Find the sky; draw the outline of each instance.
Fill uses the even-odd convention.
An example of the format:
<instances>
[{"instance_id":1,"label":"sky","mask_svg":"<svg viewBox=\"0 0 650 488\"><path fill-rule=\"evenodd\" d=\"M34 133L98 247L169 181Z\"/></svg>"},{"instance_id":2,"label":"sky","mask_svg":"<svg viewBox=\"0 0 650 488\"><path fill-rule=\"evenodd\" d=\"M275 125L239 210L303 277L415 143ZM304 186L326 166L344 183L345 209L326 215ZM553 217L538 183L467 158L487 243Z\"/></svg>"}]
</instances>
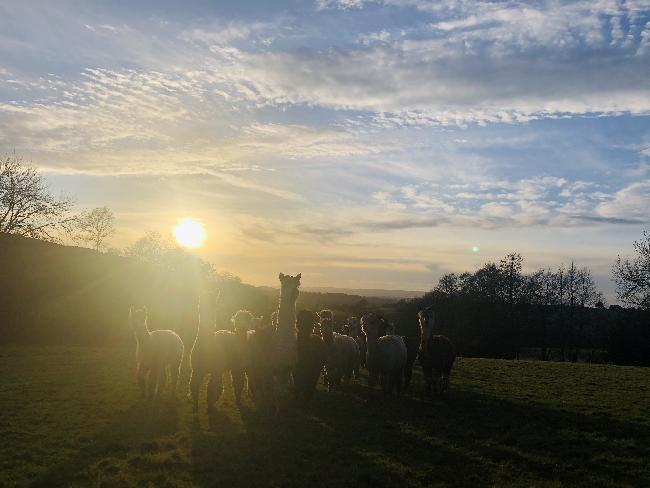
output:
<instances>
[{"instance_id":1,"label":"sky","mask_svg":"<svg viewBox=\"0 0 650 488\"><path fill-rule=\"evenodd\" d=\"M115 212L117 231L110 245L122 248L150 230L168 234L180 218L194 218L204 223L209 238L197 254L252 284L277 285L277 272L302 273L304 286L429 290L443 273L470 270L515 250L524 256L524 271L571 262L590 267L611 304L616 299L609 271L618 254L628 255L650 219L650 0L501 1L426 0L202 1L4 1L0 5L0 152L22 154L43 172L52 190L73 196L79 209L108 205Z\"/></svg>"}]
</instances>

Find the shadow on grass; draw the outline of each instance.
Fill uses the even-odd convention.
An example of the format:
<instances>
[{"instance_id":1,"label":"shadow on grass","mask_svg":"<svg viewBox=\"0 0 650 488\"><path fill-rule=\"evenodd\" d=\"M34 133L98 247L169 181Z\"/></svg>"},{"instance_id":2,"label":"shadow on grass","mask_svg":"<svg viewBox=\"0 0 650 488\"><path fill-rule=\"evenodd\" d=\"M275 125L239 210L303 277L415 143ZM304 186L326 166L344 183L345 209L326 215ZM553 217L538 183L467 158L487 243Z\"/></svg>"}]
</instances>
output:
<instances>
[{"instance_id":1,"label":"shadow on grass","mask_svg":"<svg viewBox=\"0 0 650 488\"><path fill-rule=\"evenodd\" d=\"M226 486L490 486L497 484L529 485L544 482L588 486L607 484L650 485L650 479L645 460L650 457L650 430L646 425L616 421L612 419L503 400L469 390L453 390L446 399L432 401L416 395L397 398L374 398L366 404L369 392L362 385L354 385L347 392L318 393L308 408L292 410L283 418L267 418L245 408L240 411L245 431L223 420L216 422L212 434L196 430L192 434L192 479L198 486L211 486L218 482Z\"/></svg>"},{"instance_id":2,"label":"shadow on grass","mask_svg":"<svg viewBox=\"0 0 650 488\"><path fill-rule=\"evenodd\" d=\"M110 472L120 470L115 466L110 464L110 459L122 459L128 452L138 449L143 453L155 451L159 448L155 439L161 436L175 433L178 429L180 401L176 399L162 399L153 401L142 400L121 412L108 423L100 432L88 437L82 436L78 438L74 453L66 460L48 468L31 486L35 487L80 485L85 486L94 476L90 471L94 464L99 463L104 471Z\"/></svg>"}]
</instances>

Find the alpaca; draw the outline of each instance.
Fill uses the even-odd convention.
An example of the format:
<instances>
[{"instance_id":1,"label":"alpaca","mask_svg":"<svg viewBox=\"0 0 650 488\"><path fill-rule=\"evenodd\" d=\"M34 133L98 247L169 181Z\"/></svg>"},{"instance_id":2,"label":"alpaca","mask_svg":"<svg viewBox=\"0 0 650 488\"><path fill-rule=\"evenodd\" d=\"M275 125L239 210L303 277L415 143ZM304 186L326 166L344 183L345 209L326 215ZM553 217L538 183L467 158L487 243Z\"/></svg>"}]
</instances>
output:
<instances>
[{"instance_id":1,"label":"alpaca","mask_svg":"<svg viewBox=\"0 0 650 488\"><path fill-rule=\"evenodd\" d=\"M162 394L166 384L168 376L171 376L171 383L170 396L174 397L184 351L184 345L179 335L170 330L161 330L149 331L147 323L147 312L145 308L139 309L131 307L129 314L129 322L136 339L136 357L137 365L136 376L139 387L143 396L151 397Z\"/></svg>"},{"instance_id":2,"label":"alpaca","mask_svg":"<svg viewBox=\"0 0 650 488\"><path fill-rule=\"evenodd\" d=\"M360 358L360 366L364 368L366 367L366 340L365 333L361 329L360 321L358 317L355 316L348 319L349 327L348 325L349 335L355 339L357 343L359 348Z\"/></svg>"},{"instance_id":3,"label":"alpaca","mask_svg":"<svg viewBox=\"0 0 650 488\"><path fill-rule=\"evenodd\" d=\"M214 333L214 345L213 354L217 357L223 358L223 361L214 361L210 372L214 390L214 395L211 399L210 407L218 401L224 389L223 380L223 374L230 371L236 404L241 406L241 396L246 377L246 371L248 363L247 333L262 320L255 318L251 312L240 309L231 319L234 329L233 331L219 330Z\"/></svg>"},{"instance_id":4,"label":"alpaca","mask_svg":"<svg viewBox=\"0 0 650 488\"><path fill-rule=\"evenodd\" d=\"M312 333L317 315L313 312L309 310L302 310L298 313L297 320L297 342L298 358L293 373L294 384L297 399L306 403L310 401L315 391L317 383L326 361L326 347L323 339L319 336Z\"/></svg>"},{"instance_id":5,"label":"alpaca","mask_svg":"<svg viewBox=\"0 0 650 488\"><path fill-rule=\"evenodd\" d=\"M404 370L404 388L408 390L410 387L412 376L413 367L416 360L418 356L419 346L419 340L411 336L401 336L404 342L407 350L407 358Z\"/></svg>"},{"instance_id":6,"label":"alpaca","mask_svg":"<svg viewBox=\"0 0 650 488\"><path fill-rule=\"evenodd\" d=\"M248 332L248 340L250 360L250 378L253 396L263 410L269 412L273 410L278 411L286 406L286 400L291 380L291 372L294 368L298 357L297 345L296 318L295 304L298 297L301 275L291 276L280 273L279 278L281 285L276 328L271 327Z\"/></svg>"},{"instance_id":7,"label":"alpaca","mask_svg":"<svg viewBox=\"0 0 650 488\"><path fill-rule=\"evenodd\" d=\"M420 346L418 354L421 362L426 384L426 390L427 394L443 394L448 390L450 374L455 358L455 354L453 345L449 339L443 335L433 335L433 327L435 318L433 309L430 307L419 312L418 316L420 327Z\"/></svg>"},{"instance_id":8,"label":"alpaca","mask_svg":"<svg viewBox=\"0 0 650 488\"><path fill-rule=\"evenodd\" d=\"M339 386L343 377L345 386L349 385L353 373L358 379L359 369L359 348L355 338L337 333L333 331L333 313L329 310L324 310L319 313L320 319L320 328L322 337L326 347L326 360L325 365L326 373L325 378L328 389L330 391Z\"/></svg>"},{"instance_id":9,"label":"alpaca","mask_svg":"<svg viewBox=\"0 0 650 488\"><path fill-rule=\"evenodd\" d=\"M370 313L363 316L361 320L362 328L366 335L367 341L367 363L369 375L368 382L372 389L379 379L384 394L392 393L393 389L400 393L402 386L402 378L407 359L407 349L402 336L390 335L380 336L379 334L382 323L376 314Z\"/></svg>"},{"instance_id":10,"label":"alpaca","mask_svg":"<svg viewBox=\"0 0 650 488\"><path fill-rule=\"evenodd\" d=\"M231 374L233 387L235 394L236 404L241 405L241 395L248 366L250 361L247 343L248 331L259 329L263 317L255 317L251 312L244 310L240 310L231 318L234 327L230 362Z\"/></svg>"},{"instance_id":11,"label":"alpaca","mask_svg":"<svg viewBox=\"0 0 650 488\"><path fill-rule=\"evenodd\" d=\"M226 366L227 358L216 350L215 335L216 309L219 293L206 292L199 297L198 312L197 333L190 356L191 373L189 386L190 391L189 396L193 403L193 412L198 413L199 392L200 387L206 375L210 375L207 393L207 405L209 410L220 393L222 385L221 374L213 375L212 372L222 372Z\"/></svg>"}]
</instances>

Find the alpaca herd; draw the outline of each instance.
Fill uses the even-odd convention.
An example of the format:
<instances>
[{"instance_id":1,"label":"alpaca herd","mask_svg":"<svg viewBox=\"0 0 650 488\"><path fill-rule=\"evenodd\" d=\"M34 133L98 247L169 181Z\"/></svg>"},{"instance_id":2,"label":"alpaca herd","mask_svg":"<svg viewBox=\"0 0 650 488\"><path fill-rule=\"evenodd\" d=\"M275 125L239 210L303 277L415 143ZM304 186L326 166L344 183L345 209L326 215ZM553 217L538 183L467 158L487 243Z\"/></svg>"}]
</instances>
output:
<instances>
[{"instance_id":1,"label":"alpaca herd","mask_svg":"<svg viewBox=\"0 0 650 488\"><path fill-rule=\"evenodd\" d=\"M419 343L412 338L395 335L391 325L375 313L350 318L340 332L334 332L333 312L327 309L317 313L307 310L296 311L301 275L291 276L280 273L279 278L281 285L278 310L272 316L271 325L263 326L261 317L255 317L251 312L240 310L232 318L232 330L215 330L219 293L205 293L199 297L197 332L189 358L190 369L189 395L194 413L198 412L200 386L208 375L206 404L208 412L213 409L224 389L223 374L229 373L236 403L240 406L245 385L249 396L262 412L276 413L286 409L292 389L296 400L304 404L311 400L321 375L329 391L349 385L353 378L358 382L360 366L368 369L368 385L372 388L379 383L384 394L398 393L409 388L414 363L418 358L421 363L428 395L442 395L448 390L450 373L455 357L453 345L447 337L433 334L434 312L430 307L417 313L420 329ZM143 395L150 397L162 394L169 376L171 380L170 395L175 395L184 349L182 339L172 330L148 331L146 309L131 307L129 321L136 338L137 381Z\"/></svg>"}]
</instances>

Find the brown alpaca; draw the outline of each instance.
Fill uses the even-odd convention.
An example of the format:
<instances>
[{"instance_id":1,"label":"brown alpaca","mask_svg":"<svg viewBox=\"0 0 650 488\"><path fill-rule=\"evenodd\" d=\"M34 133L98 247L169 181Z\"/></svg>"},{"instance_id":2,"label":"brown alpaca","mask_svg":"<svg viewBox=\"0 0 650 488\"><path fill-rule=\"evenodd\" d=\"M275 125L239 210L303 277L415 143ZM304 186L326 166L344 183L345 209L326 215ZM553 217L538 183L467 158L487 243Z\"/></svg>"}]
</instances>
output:
<instances>
[{"instance_id":1,"label":"brown alpaca","mask_svg":"<svg viewBox=\"0 0 650 488\"><path fill-rule=\"evenodd\" d=\"M262 410L269 412L285 409L286 405L291 378L291 373L295 366L298 354L297 350L296 319L295 305L299 292L301 274L291 276L280 273L279 278L281 286L276 328L270 327L248 332L248 342L250 358L250 371L249 380L251 384L253 397Z\"/></svg>"},{"instance_id":2,"label":"brown alpaca","mask_svg":"<svg viewBox=\"0 0 650 488\"><path fill-rule=\"evenodd\" d=\"M216 307L219 293L206 292L199 297L197 333L190 357L191 374L190 379L190 397L193 403L193 411L198 413L199 391L205 376L210 375L207 394L207 405L208 411L221 393L222 385L221 373L226 368L227 358L224 351L218 350L215 337Z\"/></svg>"},{"instance_id":3,"label":"brown alpaca","mask_svg":"<svg viewBox=\"0 0 650 488\"><path fill-rule=\"evenodd\" d=\"M407 349L402 337L394 335L379 335L384 325L379 317L373 313L367 313L361 319L362 328L367 338L367 352L368 382L371 389L379 381L384 394L392 393L395 389L399 394L402 387L403 376L407 358Z\"/></svg>"},{"instance_id":4,"label":"brown alpaca","mask_svg":"<svg viewBox=\"0 0 650 488\"><path fill-rule=\"evenodd\" d=\"M318 380L325 364L326 354L326 347L323 339L319 336L312 333L317 316L315 313L309 310L302 310L298 313L297 320L297 347L298 357L296 365L293 372L293 376L296 396L297 399L306 403L310 401L314 394Z\"/></svg>"},{"instance_id":5,"label":"brown alpaca","mask_svg":"<svg viewBox=\"0 0 650 488\"><path fill-rule=\"evenodd\" d=\"M427 394L442 394L448 391L450 374L455 358L455 353L453 345L449 339L443 335L433 335L433 329L435 316L433 309L430 307L419 312L418 317L420 325L420 345L418 356L422 364L422 368L426 383L426 390Z\"/></svg>"}]
</instances>

